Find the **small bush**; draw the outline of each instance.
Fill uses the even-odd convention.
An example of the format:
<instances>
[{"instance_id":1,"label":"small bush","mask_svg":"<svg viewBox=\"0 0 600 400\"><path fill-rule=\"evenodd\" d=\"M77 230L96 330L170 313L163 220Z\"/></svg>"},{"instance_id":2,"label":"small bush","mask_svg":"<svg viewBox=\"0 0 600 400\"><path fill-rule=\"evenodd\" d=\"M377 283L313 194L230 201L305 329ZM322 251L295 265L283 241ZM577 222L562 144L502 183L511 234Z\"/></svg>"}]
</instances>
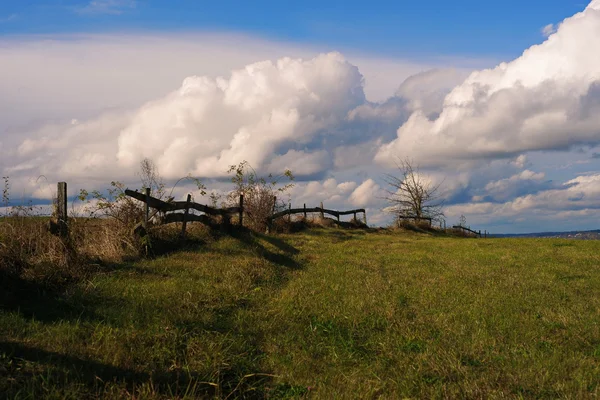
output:
<instances>
[{"instance_id":1,"label":"small bush","mask_svg":"<svg viewBox=\"0 0 600 400\"><path fill-rule=\"evenodd\" d=\"M275 212L283 211L286 207L286 203L280 197L287 195L289 191L293 186L292 182L294 177L291 171L287 170L282 174L278 176L274 176L270 174L265 178L258 175L248 162L244 161L239 164L230 166L228 173L233 174L231 180L234 185L234 190L230 192L227 198L227 205L233 207L238 206L240 195L244 195L244 206L245 216L244 225L258 232L265 232L268 225L268 218ZM280 187L280 181L285 180L286 179L290 182Z\"/></svg>"}]
</instances>

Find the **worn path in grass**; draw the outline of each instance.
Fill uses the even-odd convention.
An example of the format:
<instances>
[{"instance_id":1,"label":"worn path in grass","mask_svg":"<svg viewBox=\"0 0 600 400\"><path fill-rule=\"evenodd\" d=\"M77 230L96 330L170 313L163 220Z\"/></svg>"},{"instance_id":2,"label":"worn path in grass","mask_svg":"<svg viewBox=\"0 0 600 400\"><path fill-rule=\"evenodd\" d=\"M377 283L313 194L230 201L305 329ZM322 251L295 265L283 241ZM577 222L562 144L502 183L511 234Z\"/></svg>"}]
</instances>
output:
<instances>
[{"instance_id":1,"label":"worn path in grass","mask_svg":"<svg viewBox=\"0 0 600 400\"><path fill-rule=\"evenodd\" d=\"M22 289L4 297L0 318L0 392L8 392L10 397L41 397L174 398L178 397L311 398L487 398L492 397L557 398L592 398L600 393L600 242L539 239L462 239L428 236L414 233L349 231L322 229L291 235L268 236L246 234L207 243L203 246L157 259L119 266L62 291L53 292L37 284L15 280L10 285Z\"/></svg>"}]
</instances>

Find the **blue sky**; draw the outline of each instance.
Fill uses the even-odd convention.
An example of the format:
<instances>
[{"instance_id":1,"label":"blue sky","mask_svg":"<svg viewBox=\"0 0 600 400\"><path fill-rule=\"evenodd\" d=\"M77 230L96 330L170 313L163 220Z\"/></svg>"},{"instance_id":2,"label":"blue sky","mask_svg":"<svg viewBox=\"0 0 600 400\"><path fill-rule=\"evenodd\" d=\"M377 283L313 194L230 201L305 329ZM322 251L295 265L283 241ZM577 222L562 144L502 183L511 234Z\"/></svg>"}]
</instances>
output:
<instances>
[{"instance_id":1,"label":"blue sky","mask_svg":"<svg viewBox=\"0 0 600 400\"><path fill-rule=\"evenodd\" d=\"M203 178L211 190L226 194L226 167L246 159L259 171L277 173L288 167L299 177L290 197L293 204L324 204L337 209L366 207L372 224L386 225L392 217L385 210L385 173L393 173L397 158L410 158L421 167L422 179L441 185L448 225L465 215L470 226L495 233L597 229L600 218L600 28L600 0L460 1L307 1L76 0L0 1L0 176L11 176L12 191L20 198L48 205L53 189L36 178L42 175L50 182L67 180L73 197L79 188L103 190L114 179L138 186L137 167L144 156L153 159L169 184L190 173ZM183 199L193 187L180 184L173 194Z\"/></svg>"},{"instance_id":2,"label":"blue sky","mask_svg":"<svg viewBox=\"0 0 600 400\"><path fill-rule=\"evenodd\" d=\"M540 41L540 28L548 24L556 22L583 9L587 5L579 0L507 0L498 2L469 0L445 1L440 0L420 1L328 1L308 0L295 2L281 1L270 1L122 0L98 0L91 2L72 0L58 0L18 1L8 0L0 3L0 35L86 32L143 31L217 31L248 33L272 39L314 44L319 43L335 48L353 49L394 56L405 55L437 56L441 54L515 57L526 48Z\"/></svg>"}]
</instances>

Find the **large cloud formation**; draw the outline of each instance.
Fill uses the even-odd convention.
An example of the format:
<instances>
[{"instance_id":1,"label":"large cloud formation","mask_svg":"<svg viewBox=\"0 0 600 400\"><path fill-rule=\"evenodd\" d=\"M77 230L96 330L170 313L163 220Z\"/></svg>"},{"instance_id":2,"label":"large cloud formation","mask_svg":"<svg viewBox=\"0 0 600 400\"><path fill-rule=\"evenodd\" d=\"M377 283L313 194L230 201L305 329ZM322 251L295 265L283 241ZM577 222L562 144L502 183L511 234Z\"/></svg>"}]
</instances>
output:
<instances>
[{"instance_id":1,"label":"large cloud formation","mask_svg":"<svg viewBox=\"0 0 600 400\"><path fill-rule=\"evenodd\" d=\"M330 161L322 149L332 149L349 137L345 132L337 132L336 128L343 124L347 113L365 101L361 75L358 68L348 63L339 53L329 53L307 60L284 58L275 63L268 61L252 64L241 70L234 71L229 79L221 78L191 77L186 79L181 88L164 99L150 103L137 112L132 121L119 135L117 159L121 166L132 167L144 156L155 159L163 173L172 178L187 170L203 176L221 176L229 165L245 160L257 168L271 162L278 166L285 166L282 160L296 166L296 173L305 175L322 171L330 167Z\"/></svg>"},{"instance_id":2,"label":"large cloud formation","mask_svg":"<svg viewBox=\"0 0 600 400\"><path fill-rule=\"evenodd\" d=\"M528 151L555 149L565 149L578 144L596 143L600 142L600 50L600 1L594 0L584 11L564 21L544 43L530 48L514 61L500 64L496 68L473 72L462 84L454 88L444 99L443 108L439 116L431 120L423 110L415 111L404 125L400 127L394 140L382 146L375 159L387 164L397 156L410 154L429 164L465 159L486 159L492 157L508 157Z\"/></svg>"}]
</instances>

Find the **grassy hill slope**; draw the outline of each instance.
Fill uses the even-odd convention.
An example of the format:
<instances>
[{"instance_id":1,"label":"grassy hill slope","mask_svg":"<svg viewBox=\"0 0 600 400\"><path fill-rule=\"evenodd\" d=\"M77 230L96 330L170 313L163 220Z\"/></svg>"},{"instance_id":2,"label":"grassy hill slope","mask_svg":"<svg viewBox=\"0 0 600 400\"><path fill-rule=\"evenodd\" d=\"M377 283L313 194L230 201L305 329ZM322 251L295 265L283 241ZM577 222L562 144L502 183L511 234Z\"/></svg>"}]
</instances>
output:
<instances>
[{"instance_id":1,"label":"grassy hill slope","mask_svg":"<svg viewBox=\"0 0 600 400\"><path fill-rule=\"evenodd\" d=\"M403 398L561 397L592 398L600 393L600 242L539 239L462 239L383 231L374 232L321 229L290 235L269 236L244 234L213 240L202 246L155 259L102 269L90 279L57 289L21 279L3 277L0 316L0 392L11 398L182 398L186 397L249 398Z\"/></svg>"}]
</instances>

